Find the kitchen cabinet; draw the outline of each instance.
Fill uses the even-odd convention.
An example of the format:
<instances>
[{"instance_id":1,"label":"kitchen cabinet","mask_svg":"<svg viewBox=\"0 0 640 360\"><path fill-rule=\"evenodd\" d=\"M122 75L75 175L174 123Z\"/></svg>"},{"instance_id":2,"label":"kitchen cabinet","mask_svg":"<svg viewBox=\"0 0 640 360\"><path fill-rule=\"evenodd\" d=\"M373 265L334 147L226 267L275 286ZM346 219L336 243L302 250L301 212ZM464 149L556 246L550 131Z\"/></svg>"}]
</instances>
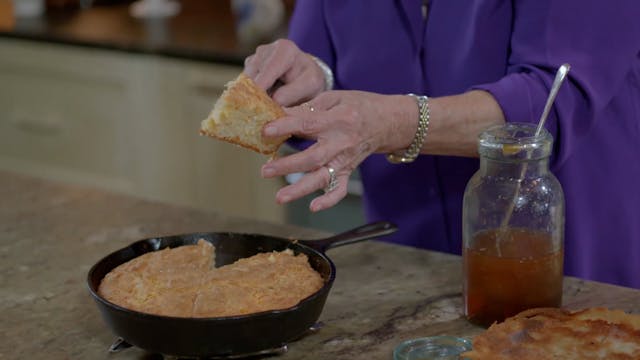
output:
<instances>
[{"instance_id":1,"label":"kitchen cabinet","mask_svg":"<svg viewBox=\"0 0 640 360\"><path fill-rule=\"evenodd\" d=\"M284 210L274 202L274 195L283 180L264 180L259 175L260 167L267 159L263 156L238 147L198 135L199 122L208 114L225 83L238 75L241 67L143 54L6 38L0 40L0 169L17 171L42 177L98 187L161 201L216 211L235 216L277 222L284 222Z\"/></svg>"}]
</instances>

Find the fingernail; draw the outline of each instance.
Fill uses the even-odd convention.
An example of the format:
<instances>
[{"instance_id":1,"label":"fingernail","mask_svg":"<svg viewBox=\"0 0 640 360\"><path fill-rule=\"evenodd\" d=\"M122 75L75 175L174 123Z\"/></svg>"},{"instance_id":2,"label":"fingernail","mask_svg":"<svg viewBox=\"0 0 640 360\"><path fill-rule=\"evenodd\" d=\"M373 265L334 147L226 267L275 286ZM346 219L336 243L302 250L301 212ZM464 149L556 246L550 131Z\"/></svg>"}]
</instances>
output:
<instances>
[{"instance_id":1,"label":"fingernail","mask_svg":"<svg viewBox=\"0 0 640 360\"><path fill-rule=\"evenodd\" d=\"M290 201L291 200L291 196L284 193L283 189L280 189L276 194L276 200L278 204L283 204Z\"/></svg>"},{"instance_id":2,"label":"fingernail","mask_svg":"<svg viewBox=\"0 0 640 360\"><path fill-rule=\"evenodd\" d=\"M265 177L271 177L275 175L275 169L271 167L267 166L266 166L262 168L262 176Z\"/></svg>"},{"instance_id":3,"label":"fingernail","mask_svg":"<svg viewBox=\"0 0 640 360\"><path fill-rule=\"evenodd\" d=\"M315 200L311 202L309 207L310 209L310 211L315 212L322 210L321 206Z\"/></svg>"},{"instance_id":4,"label":"fingernail","mask_svg":"<svg viewBox=\"0 0 640 360\"><path fill-rule=\"evenodd\" d=\"M275 126L267 125L264 129L264 134L267 136L273 136L277 134L277 130Z\"/></svg>"}]
</instances>

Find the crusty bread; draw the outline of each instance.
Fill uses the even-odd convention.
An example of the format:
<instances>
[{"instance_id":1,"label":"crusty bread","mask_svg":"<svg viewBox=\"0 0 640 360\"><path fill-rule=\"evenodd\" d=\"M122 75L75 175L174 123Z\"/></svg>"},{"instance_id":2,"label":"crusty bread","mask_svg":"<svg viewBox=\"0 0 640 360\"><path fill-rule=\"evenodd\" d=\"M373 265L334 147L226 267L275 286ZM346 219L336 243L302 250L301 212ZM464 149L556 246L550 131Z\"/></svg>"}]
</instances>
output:
<instances>
[{"instance_id":1,"label":"crusty bread","mask_svg":"<svg viewBox=\"0 0 640 360\"><path fill-rule=\"evenodd\" d=\"M573 312L557 308L538 308L527 310L500 323L494 324L486 331L473 339L473 350L462 354L461 358L473 360L506 360L510 359L525 360L546 360L561 359L566 360L619 359L640 360L640 315L629 314L619 310L611 310L604 308L591 308Z\"/></svg>"},{"instance_id":2,"label":"crusty bread","mask_svg":"<svg viewBox=\"0 0 640 360\"><path fill-rule=\"evenodd\" d=\"M226 89L216 102L208 118L201 123L200 133L205 135L236 144L266 155L273 155L288 137L283 137L267 140L262 138L261 131L265 124L285 115L283 109L263 90L242 72L237 78L226 85Z\"/></svg>"}]
</instances>

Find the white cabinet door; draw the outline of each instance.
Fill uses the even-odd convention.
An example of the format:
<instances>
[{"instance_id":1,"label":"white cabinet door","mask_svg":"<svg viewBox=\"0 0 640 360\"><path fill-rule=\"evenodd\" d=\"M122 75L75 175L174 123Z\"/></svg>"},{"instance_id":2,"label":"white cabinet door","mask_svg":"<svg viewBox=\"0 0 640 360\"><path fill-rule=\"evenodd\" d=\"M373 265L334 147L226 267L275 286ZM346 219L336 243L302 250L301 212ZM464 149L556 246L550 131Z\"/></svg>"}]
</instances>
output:
<instances>
[{"instance_id":1,"label":"white cabinet door","mask_svg":"<svg viewBox=\"0 0 640 360\"><path fill-rule=\"evenodd\" d=\"M283 185L283 181L262 179L259 174L260 167L267 159L263 156L198 134L200 123L208 114L225 84L239 74L241 67L187 61L144 55L0 38L0 168L30 173L34 175L102 187L152 199L213 210L231 215L275 222L284 222L284 211L274 200L277 189Z\"/></svg>"},{"instance_id":2,"label":"white cabinet door","mask_svg":"<svg viewBox=\"0 0 640 360\"><path fill-rule=\"evenodd\" d=\"M17 41L3 40L0 44L0 129L0 166L38 175L42 175L62 180L94 184L123 191L133 191L134 185L126 172L128 158L127 147L132 138L127 130L132 108L129 96L129 83L125 71L131 68L131 62L127 65L116 57L105 57L86 56L84 52L71 47L25 44Z\"/></svg>"}]
</instances>

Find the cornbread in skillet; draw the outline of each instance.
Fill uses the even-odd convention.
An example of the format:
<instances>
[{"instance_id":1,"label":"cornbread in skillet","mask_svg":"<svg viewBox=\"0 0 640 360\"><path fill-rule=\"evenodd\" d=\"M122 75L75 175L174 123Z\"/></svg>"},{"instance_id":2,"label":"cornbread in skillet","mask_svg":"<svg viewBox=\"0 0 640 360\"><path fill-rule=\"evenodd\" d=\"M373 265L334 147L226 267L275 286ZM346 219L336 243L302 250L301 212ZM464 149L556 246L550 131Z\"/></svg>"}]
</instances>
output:
<instances>
[{"instance_id":1,"label":"cornbread in skillet","mask_svg":"<svg viewBox=\"0 0 640 360\"><path fill-rule=\"evenodd\" d=\"M261 253L218 268L213 268L214 248L209 242L201 240L195 245L187 245L145 254L117 267L105 276L98 289L98 294L110 302L129 309L152 314L179 317L215 317L244 315L264 311L289 308L320 289L324 284L324 280L309 264L307 256L303 254L296 255L290 250L279 252Z\"/></svg>"},{"instance_id":2,"label":"cornbread in skillet","mask_svg":"<svg viewBox=\"0 0 640 360\"><path fill-rule=\"evenodd\" d=\"M215 104L208 118L201 123L200 133L212 137L248 148L257 152L269 155L273 155L288 137L283 137L267 140L262 137L261 132L264 125L271 121L284 116L284 110L263 90L242 72L236 79L228 83L225 90Z\"/></svg>"},{"instance_id":3,"label":"cornbread in skillet","mask_svg":"<svg viewBox=\"0 0 640 360\"><path fill-rule=\"evenodd\" d=\"M104 277L98 289L98 294L107 300L128 309L160 315L183 317L190 317L192 312L192 305L202 282L202 274L209 271L214 261L214 247L208 242L200 239L196 245L190 245L146 253L127 262L115 268Z\"/></svg>"},{"instance_id":4,"label":"cornbread in skillet","mask_svg":"<svg viewBox=\"0 0 640 360\"><path fill-rule=\"evenodd\" d=\"M578 359L582 360L603 359L636 360L640 359L640 315L628 314L622 311L603 308L591 308L575 312L554 308L539 308L525 311L498 324L494 324L487 330L473 339L473 350L462 354L462 358L473 360L505 360L510 359L525 360Z\"/></svg>"},{"instance_id":5,"label":"cornbread in skillet","mask_svg":"<svg viewBox=\"0 0 640 360\"><path fill-rule=\"evenodd\" d=\"M309 264L307 256L303 254L295 255L290 249L280 252L261 253L248 258L241 259L230 265L226 265L208 273L194 304L193 313L194 317L241 315L270 310L290 308L322 287L324 282L320 274L313 270Z\"/></svg>"}]
</instances>

